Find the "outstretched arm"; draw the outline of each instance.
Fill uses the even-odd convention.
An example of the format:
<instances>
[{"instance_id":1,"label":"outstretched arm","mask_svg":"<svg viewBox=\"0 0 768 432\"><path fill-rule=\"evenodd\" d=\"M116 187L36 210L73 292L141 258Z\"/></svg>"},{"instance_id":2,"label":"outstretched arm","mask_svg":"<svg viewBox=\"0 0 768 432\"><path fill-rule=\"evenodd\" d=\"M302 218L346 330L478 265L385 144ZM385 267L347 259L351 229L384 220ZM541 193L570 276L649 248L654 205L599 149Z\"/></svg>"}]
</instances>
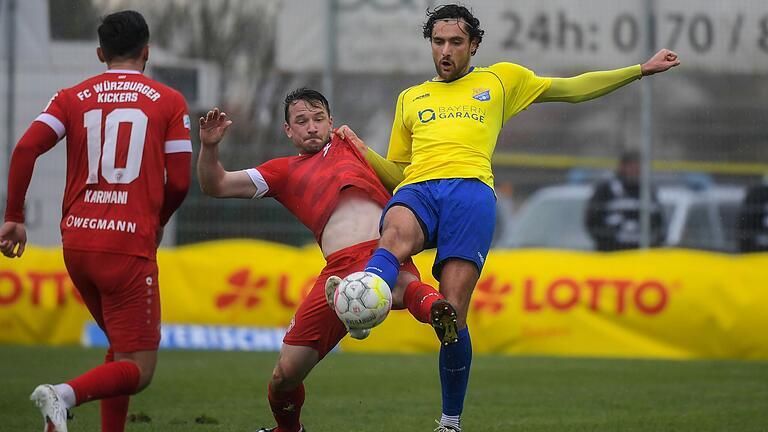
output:
<instances>
[{"instance_id":1,"label":"outstretched arm","mask_svg":"<svg viewBox=\"0 0 768 432\"><path fill-rule=\"evenodd\" d=\"M343 125L335 131L336 135L351 142L364 157L374 170L384 186L391 192L404 180L404 170L407 166L407 164L398 163L390 161L385 158L366 146L366 145L355 133L349 126Z\"/></svg>"},{"instance_id":2,"label":"outstretched arm","mask_svg":"<svg viewBox=\"0 0 768 432\"><path fill-rule=\"evenodd\" d=\"M232 122L225 113L221 112L217 107L208 112L206 116L199 118L201 147L197 165L197 171L201 189L205 194L219 198L251 198L256 195L257 189L250 177L245 171L230 172L225 170L220 163L218 146Z\"/></svg>"},{"instance_id":3,"label":"outstretched arm","mask_svg":"<svg viewBox=\"0 0 768 432\"><path fill-rule=\"evenodd\" d=\"M533 102L565 102L576 103L590 100L605 95L642 77L666 71L680 64L677 54L667 49L662 49L644 64L608 71L599 71L587 73L571 78L552 78L550 87Z\"/></svg>"}]
</instances>

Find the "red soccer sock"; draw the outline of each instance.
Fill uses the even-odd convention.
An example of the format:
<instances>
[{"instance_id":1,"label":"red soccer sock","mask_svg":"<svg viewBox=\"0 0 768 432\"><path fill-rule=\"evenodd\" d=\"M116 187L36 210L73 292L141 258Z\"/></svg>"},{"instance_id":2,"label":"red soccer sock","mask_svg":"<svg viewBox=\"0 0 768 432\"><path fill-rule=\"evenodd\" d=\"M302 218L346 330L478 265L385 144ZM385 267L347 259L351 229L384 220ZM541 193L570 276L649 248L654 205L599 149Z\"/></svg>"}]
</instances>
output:
<instances>
[{"instance_id":1,"label":"red soccer sock","mask_svg":"<svg viewBox=\"0 0 768 432\"><path fill-rule=\"evenodd\" d=\"M277 426L276 432L297 432L301 429L300 418L301 408L304 402L305 396L304 386L301 383L295 390L287 392L278 392L273 390L271 384L268 386L268 398Z\"/></svg>"},{"instance_id":2,"label":"red soccer sock","mask_svg":"<svg viewBox=\"0 0 768 432\"><path fill-rule=\"evenodd\" d=\"M123 395L100 400L102 432L124 432L127 416L130 399L129 395ZM110 348L105 358L105 363L110 363L114 361L114 355L112 349Z\"/></svg>"},{"instance_id":3,"label":"red soccer sock","mask_svg":"<svg viewBox=\"0 0 768 432\"><path fill-rule=\"evenodd\" d=\"M409 283L404 294L404 301L410 313L419 321L423 323L430 323L430 309L433 303L439 299L444 299L444 296L432 287L418 280Z\"/></svg>"},{"instance_id":4,"label":"red soccer sock","mask_svg":"<svg viewBox=\"0 0 768 432\"><path fill-rule=\"evenodd\" d=\"M138 386L140 375L140 371L137 365L129 361L114 361L99 366L90 370L84 374L67 382L74 390L77 406L93 400L111 398L119 396L129 396L136 392Z\"/></svg>"}]
</instances>

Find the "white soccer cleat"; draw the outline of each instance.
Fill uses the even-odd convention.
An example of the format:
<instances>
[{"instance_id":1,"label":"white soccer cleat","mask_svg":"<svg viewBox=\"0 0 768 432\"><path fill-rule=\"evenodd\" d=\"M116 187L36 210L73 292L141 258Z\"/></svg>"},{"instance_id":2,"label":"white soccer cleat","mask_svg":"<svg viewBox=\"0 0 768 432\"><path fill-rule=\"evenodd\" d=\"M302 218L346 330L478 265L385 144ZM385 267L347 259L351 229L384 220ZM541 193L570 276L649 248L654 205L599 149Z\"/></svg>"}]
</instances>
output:
<instances>
[{"instance_id":1,"label":"white soccer cleat","mask_svg":"<svg viewBox=\"0 0 768 432\"><path fill-rule=\"evenodd\" d=\"M325 284L325 295L327 303L331 308L335 310L334 301L335 294L336 290L343 280L337 276L329 276Z\"/></svg>"},{"instance_id":2,"label":"white soccer cleat","mask_svg":"<svg viewBox=\"0 0 768 432\"><path fill-rule=\"evenodd\" d=\"M367 338L370 334L371 333L371 329L349 329L349 333L352 338L360 340Z\"/></svg>"},{"instance_id":3,"label":"white soccer cleat","mask_svg":"<svg viewBox=\"0 0 768 432\"><path fill-rule=\"evenodd\" d=\"M32 400L39 409L44 419L44 432L67 432L67 421L68 415L66 407L52 385L48 384L44 384L36 387L29 399Z\"/></svg>"},{"instance_id":4,"label":"white soccer cleat","mask_svg":"<svg viewBox=\"0 0 768 432\"><path fill-rule=\"evenodd\" d=\"M458 428L451 426L442 425L438 420L435 420L438 425L436 429L434 429L434 432L461 432L461 428L460 427Z\"/></svg>"}]
</instances>

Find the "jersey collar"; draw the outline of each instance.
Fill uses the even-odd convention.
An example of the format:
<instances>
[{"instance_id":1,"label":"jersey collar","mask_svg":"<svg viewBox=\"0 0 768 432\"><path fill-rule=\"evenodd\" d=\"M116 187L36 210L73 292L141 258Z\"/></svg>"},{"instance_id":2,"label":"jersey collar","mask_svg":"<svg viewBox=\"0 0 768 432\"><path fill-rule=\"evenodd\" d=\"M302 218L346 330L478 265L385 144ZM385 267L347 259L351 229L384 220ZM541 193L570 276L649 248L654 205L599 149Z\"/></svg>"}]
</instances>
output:
<instances>
[{"instance_id":1,"label":"jersey collar","mask_svg":"<svg viewBox=\"0 0 768 432\"><path fill-rule=\"evenodd\" d=\"M114 69L109 69L105 71L105 73L124 74L141 74L141 72L139 71L134 70Z\"/></svg>"},{"instance_id":2,"label":"jersey collar","mask_svg":"<svg viewBox=\"0 0 768 432\"><path fill-rule=\"evenodd\" d=\"M471 66L468 71L464 74L454 79L449 81L438 80L434 79L436 78L430 79L430 82L440 83L444 83L446 84L451 83L457 81L473 72L473 71L475 67Z\"/></svg>"}]
</instances>

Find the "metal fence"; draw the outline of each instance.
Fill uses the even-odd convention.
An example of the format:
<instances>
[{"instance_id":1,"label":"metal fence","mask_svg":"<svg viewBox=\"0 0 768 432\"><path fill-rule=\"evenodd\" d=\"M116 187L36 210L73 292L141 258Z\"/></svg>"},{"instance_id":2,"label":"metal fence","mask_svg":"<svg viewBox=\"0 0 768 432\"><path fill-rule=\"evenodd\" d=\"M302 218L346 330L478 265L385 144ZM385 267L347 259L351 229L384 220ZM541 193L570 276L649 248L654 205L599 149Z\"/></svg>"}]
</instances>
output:
<instances>
[{"instance_id":1,"label":"metal fence","mask_svg":"<svg viewBox=\"0 0 768 432\"><path fill-rule=\"evenodd\" d=\"M121 8L136 8L146 15L152 29L153 45L163 63L185 65L191 60L206 62L218 71L207 83L213 98L203 98L191 106L193 117L217 103L237 122L222 149L223 164L230 169L250 168L273 157L291 154L292 146L282 132L283 113L282 98L291 89L304 85L322 89L331 74L334 85L332 110L336 125L350 124L372 148L385 153L397 94L404 88L431 77L428 44L421 39L418 30L398 37L415 40L420 66L398 70L355 70L345 52L355 46L355 55L377 55L375 47L363 46L368 36L338 32L338 67L311 66L285 67L285 37L295 45L290 52L305 53L309 62L319 51L328 54L324 33L298 27L293 34L280 27L286 12L296 8L296 0L221 0L216 2L119 0L40 1L39 13L62 13L65 8L85 13L77 22L95 23L93 16ZM741 0L726 10L712 2L682 2L688 9L658 4L659 43L678 42L684 66L664 76L649 78L652 90L652 182L700 190L705 186L727 186L737 191L758 183L768 171L768 66L768 46L761 48L768 38L768 9L759 2ZM610 174L622 150L641 148L641 87L636 82L604 98L578 105L536 104L510 121L499 137L494 164L501 204L497 245L515 245L513 240L505 240L523 203L547 186L566 184L589 184ZM565 1L521 2L516 9L501 1L474 2L489 24L496 38L484 42L480 52L502 53L505 57L494 60L526 61L525 65L548 76L569 76L590 70L584 65L594 58L588 42L617 54L592 66L625 66L625 58L638 63L646 58L641 44L629 47L625 27L647 3L642 0L608 8L604 26L579 21L581 16ZM314 241L312 235L274 200L217 200L201 195L195 184L176 217L176 242L180 244L231 237L256 238L298 245ZM32 243L57 244L56 210L61 206L49 185L61 185L61 159L42 158L27 203L44 203L42 226L53 227L31 235ZM382 18L364 23L398 25L433 2L334 1L340 13L338 25L348 29L356 13L369 13ZM48 49L55 54L73 45L95 46L95 38L66 26L67 20L44 20L51 27ZM13 135L16 140L47 100L20 87L16 92L28 107L17 111ZM733 240L725 246L712 247L696 236L708 236L694 219L679 236L693 239L677 245L732 251L737 249ZM730 208L715 216L728 239L736 239L734 210ZM34 64L21 58L17 65L19 76L28 68L51 68L45 73L57 75L62 67L44 59ZM729 48L739 61L747 57L749 65L731 70L726 63ZM566 67L558 62L558 37L564 38L562 56L579 60ZM536 29L549 31L549 46L534 37ZM1 83L8 83L7 55L0 71ZM21 20L19 38L29 34L30 21ZM328 2L300 2L310 10ZM90 53L77 62L97 62ZM596 0L585 5L599 8L604 2ZM21 78L16 86L35 85ZM66 66L67 76L74 75L73 66ZM513 52L514 42L525 45ZM401 49L409 53L413 42ZM512 26L518 21L522 33Z\"/></svg>"}]
</instances>

